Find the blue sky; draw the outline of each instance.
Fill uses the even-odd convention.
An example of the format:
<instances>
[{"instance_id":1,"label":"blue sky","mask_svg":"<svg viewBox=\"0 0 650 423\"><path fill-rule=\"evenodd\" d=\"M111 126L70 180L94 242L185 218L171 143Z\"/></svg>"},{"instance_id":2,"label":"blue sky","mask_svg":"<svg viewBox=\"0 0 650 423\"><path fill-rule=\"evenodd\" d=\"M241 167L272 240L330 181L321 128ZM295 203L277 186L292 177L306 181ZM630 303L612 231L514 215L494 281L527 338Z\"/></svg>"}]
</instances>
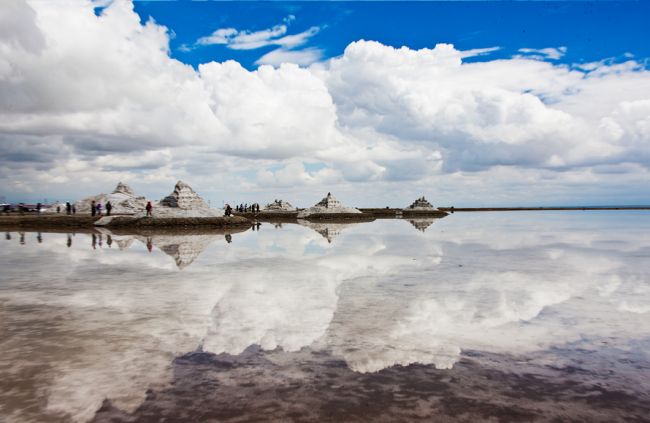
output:
<instances>
[{"instance_id":1,"label":"blue sky","mask_svg":"<svg viewBox=\"0 0 650 423\"><path fill-rule=\"evenodd\" d=\"M234 28L242 30L259 31L281 24L290 14L296 18L288 24L287 34L300 33L314 26L321 30L300 48L316 47L323 51L323 59L341 55L349 43L360 39L373 40L395 47L407 46L414 49L429 48L438 43L450 43L460 50L494 47L501 47L490 55L474 57L470 60L490 60L515 56L523 48L539 49L566 46L568 51L556 62L569 64L591 62L604 59L627 60L626 53L642 58L650 58L650 24L650 2L636 1L562 2L558 1L512 2L487 1L471 2L198 2L159 2L137 1L134 9L145 21L150 17L171 29L175 34L170 43L172 56L185 63L196 65L211 61L236 60L249 69L257 68L255 61L275 47L270 46L249 50L233 50L223 45L204 46L185 52L180 47L194 44L199 38L210 34L218 28Z\"/></svg>"},{"instance_id":2,"label":"blue sky","mask_svg":"<svg viewBox=\"0 0 650 423\"><path fill-rule=\"evenodd\" d=\"M177 179L188 183L213 204L267 202L280 197L298 206L310 206L330 191L347 204L362 206L405 206L424 194L434 205L479 206L521 205L650 204L650 1L427 2L157 2L122 0L71 0L67 2L0 0L0 195L15 202L57 198L66 201L112 190L119 180L131 185L136 192L156 201L170 192Z\"/></svg>"}]
</instances>

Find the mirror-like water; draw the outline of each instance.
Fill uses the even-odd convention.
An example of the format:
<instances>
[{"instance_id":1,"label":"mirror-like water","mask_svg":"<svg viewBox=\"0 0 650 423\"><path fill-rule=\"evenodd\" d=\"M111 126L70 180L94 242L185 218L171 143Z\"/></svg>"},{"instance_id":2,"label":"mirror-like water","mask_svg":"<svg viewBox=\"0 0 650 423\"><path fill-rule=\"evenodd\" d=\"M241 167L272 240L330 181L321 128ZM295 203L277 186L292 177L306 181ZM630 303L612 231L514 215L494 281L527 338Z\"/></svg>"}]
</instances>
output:
<instances>
[{"instance_id":1,"label":"mirror-like water","mask_svg":"<svg viewBox=\"0 0 650 423\"><path fill-rule=\"evenodd\" d=\"M242 233L167 233L149 234L8 232L0 243L0 415L10 422L94 421L227 420L405 420L441 418L464 421L483 419L521 420L584 419L605 421L649 418L650 404L650 213L642 212L459 213L440 220L387 220L358 224L262 224Z\"/></svg>"}]
</instances>

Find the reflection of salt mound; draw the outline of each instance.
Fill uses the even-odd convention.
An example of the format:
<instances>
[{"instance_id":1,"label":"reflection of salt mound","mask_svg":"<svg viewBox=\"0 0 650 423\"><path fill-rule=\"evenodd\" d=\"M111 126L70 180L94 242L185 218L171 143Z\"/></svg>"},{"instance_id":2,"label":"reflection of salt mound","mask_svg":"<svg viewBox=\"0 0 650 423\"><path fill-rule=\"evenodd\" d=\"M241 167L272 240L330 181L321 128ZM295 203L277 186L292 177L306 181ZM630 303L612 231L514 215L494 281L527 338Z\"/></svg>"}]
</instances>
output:
<instances>
[{"instance_id":1,"label":"reflection of salt mound","mask_svg":"<svg viewBox=\"0 0 650 423\"><path fill-rule=\"evenodd\" d=\"M435 222L435 219L421 218L423 219L409 219L408 221L417 229L423 232L425 232L428 227Z\"/></svg>"},{"instance_id":2,"label":"reflection of salt mound","mask_svg":"<svg viewBox=\"0 0 650 423\"><path fill-rule=\"evenodd\" d=\"M345 228L355 225L353 224L331 223L315 222L299 219L298 222L301 225L312 229L322 235L330 244L334 238L341 234L341 233Z\"/></svg>"},{"instance_id":3,"label":"reflection of salt mound","mask_svg":"<svg viewBox=\"0 0 650 423\"><path fill-rule=\"evenodd\" d=\"M190 265L212 242L221 237L214 235L164 235L140 236L135 237L146 245L156 247L174 259L178 268L182 269Z\"/></svg>"},{"instance_id":4,"label":"reflection of salt mound","mask_svg":"<svg viewBox=\"0 0 650 423\"><path fill-rule=\"evenodd\" d=\"M431 210L435 208L426 200L424 196L423 197L416 199L408 208L408 209L413 210Z\"/></svg>"},{"instance_id":5,"label":"reflection of salt mound","mask_svg":"<svg viewBox=\"0 0 650 423\"><path fill-rule=\"evenodd\" d=\"M153 213L154 217L217 217L223 215L223 211L210 208L206 201L201 198L189 185L181 181L178 181L172 193L163 199L153 205Z\"/></svg>"},{"instance_id":6,"label":"reflection of salt mound","mask_svg":"<svg viewBox=\"0 0 650 423\"><path fill-rule=\"evenodd\" d=\"M112 206L112 214L134 214L145 210L146 202L145 197L141 197L136 196L133 190L126 184L119 182L114 191L110 194L100 194L85 198L75 203L76 209L78 213L90 213L92 201L102 204L102 210L105 210L106 202L110 201Z\"/></svg>"},{"instance_id":7,"label":"reflection of salt mound","mask_svg":"<svg viewBox=\"0 0 650 423\"><path fill-rule=\"evenodd\" d=\"M289 203L283 200L276 199L273 203L267 204L263 211L276 212L293 212L297 209Z\"/></svg>"},{"instance_id":8,"label":"reflection of salt mound","mask_svg":"<svg viewBox=\"0 0 650 423\"><path fill-rule=\"evenodd\" d=\"M336 199L329 192L327 196L314 206L299 212L298 217L306 217L311 215L324 214L347 214L351 213L358 214L362 214L359 210L355 208L351 208L343 206L341 202Z\"/></svg>"},{"instance_id":9,"label":"reflection of salt mound","mask_svg":"<svg viewBox=\"0 0 650 423\"><path fill-rule=\"evenodd\" d=\"M124 250L128 249L132 246L133 242L133 238L129 238L127 239L114 239L118 246L119 250Z\"/></svg>"}]
</instances>

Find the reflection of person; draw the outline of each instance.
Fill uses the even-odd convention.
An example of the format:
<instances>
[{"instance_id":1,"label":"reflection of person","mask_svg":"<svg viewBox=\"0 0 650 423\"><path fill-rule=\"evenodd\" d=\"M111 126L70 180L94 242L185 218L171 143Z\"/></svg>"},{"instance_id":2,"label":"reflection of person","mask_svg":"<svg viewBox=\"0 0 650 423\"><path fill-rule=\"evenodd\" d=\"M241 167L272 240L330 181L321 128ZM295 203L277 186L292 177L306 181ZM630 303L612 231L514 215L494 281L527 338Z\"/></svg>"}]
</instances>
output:
<instances>
[{"instance_id":1,"label":"reflection of person","mask_svg":"<svg viewBox=\"0 0 650 423\"><path fill-rule=\"evenodd\" d=\"M151 237L147 237L147 239L146 246L149 252L153 251L152 250L153 245L152 243L152 239Z\"/></svg>"},{"instance_id":2,"label":"reflection of person","mask_svg":"<svg viewBox=\"0 0 650 423\"><path fill-rule=\"evenodd\" d=\"M66 244L68 248L70 248L72 244L72 238L70 234L67 234L67 240Z\"/></svg>"},{"instance_id":3,"label":"reflection of person","mask_svg":"<svg viewBox=\"0 0 650 423\"><path fill-rule=\"evenodd\" d=\"M42 243L42 241L43 241L41 232L38 232L37 235L37 241L38 243Z\"/></svg>"},{"instance_id":4,"label":"reflection of person","mask_svg":"<svg viewBox=\"0 0 650 423\"><path fill-rule=\"evenodd\" d=\"M6 240L11 240L11 236L10 232L6 232L5 235Z\"/></svg>"},{"instance_id":5,"label":"reflection of person","mask_svg":"<svg viewBox=\"0 0 650 423\"><path fill-rule=\"evenodd\" d=\"M20 239L19 241L21 245L25 245L25 233L23 232L19 232Z\"/></svg>"},{"instance_id":6,"label":"reflection of person","mask_svg":"<svg viewBox=\"0 0 650 423\"><path fill-rule=\"evenodd\" d=\"M96 234L93 233L92 236L92 248L95 249L96 249L96 247L97 239Z\"/></svg>"},{"instance_id":7,"label":"reflection of person","mask_svg":"<svg viewBox=\"0 0 650 423\"><path fill-rule=\"evenodd\" d=\"M107 242L106 242L109 247L110 248L111 248L112 242L112 238L110 234L107 234Z\"/></svg>"},{"instance_id":8,"label":"reflection of person","mask_svg":"<svg viewBox=\"0 0 650 423\"><path fill-rule=\"evenodd\" d=\"M226 234L225 237L225 241L226 239L227 243L231 243L232 242L232 238L231 234Z\"/></svg>"}]
</instances>

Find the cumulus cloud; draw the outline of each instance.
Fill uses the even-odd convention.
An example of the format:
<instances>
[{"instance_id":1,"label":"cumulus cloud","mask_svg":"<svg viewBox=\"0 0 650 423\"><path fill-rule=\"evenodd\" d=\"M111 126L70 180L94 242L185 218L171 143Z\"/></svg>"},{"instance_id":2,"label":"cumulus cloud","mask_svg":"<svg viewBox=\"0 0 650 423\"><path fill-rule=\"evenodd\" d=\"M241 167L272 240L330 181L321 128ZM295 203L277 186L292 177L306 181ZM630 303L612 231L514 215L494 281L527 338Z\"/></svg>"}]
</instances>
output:
<instances>
[{"instance_id":1,"label":"cumulus cloud","mask_svg":"<svg viewBox=\"0 0 650 423\"><path fill-rule=\"evenodd\" d=\"M329 174L321 177L294 172L294 187L354 182L359 197L369 192L366 183L394 192L400 204L411 201L393 182L405 181L429 187L445 184L466 190L475 179L491 179L489 199L502 198L514 182L504 183L499 176L508 173L512 180L554 181L548 192L573 188L572 175L582 175L580 194L586 186L626 186L643 181L650 167L648 117L650 74L641 63L632 60L622 63L606 61L575 67L537 60L529 55L544 54L550 60L567 51L563 48L522 51L520 57L467 63L464 58L491 53L495 47L461 51L446 43L423 49L395 48L371 41L353 41L340 56L325 61L317 48L297 49L318 31L316 27L299 34L288 34L289 18L280 25L257 32L222 27L201 41L205 44L220 43L236 49L278 46L258 60L259 68L250 71L234 61L201 63L197 70L169 56L169 30L152 20L143 23L128 0L113 1L95 15L95 3L83 0L60 3L14 0L0 4L0 176L12 195L24 196L36 187L49 191L40 178L81 180L88 184L97 178L135 180L163 194L170 187L160 185L184 177L200 188L225 182L233 192L287 185L288 178L277 171L291 163L324 162ZM143 158L144 178L135 159L124 160L131 153ZM604 181L598 169L619 168ZM72 195L62 184L53 190L58 195Z\"/></svg>"}]
</instances>

